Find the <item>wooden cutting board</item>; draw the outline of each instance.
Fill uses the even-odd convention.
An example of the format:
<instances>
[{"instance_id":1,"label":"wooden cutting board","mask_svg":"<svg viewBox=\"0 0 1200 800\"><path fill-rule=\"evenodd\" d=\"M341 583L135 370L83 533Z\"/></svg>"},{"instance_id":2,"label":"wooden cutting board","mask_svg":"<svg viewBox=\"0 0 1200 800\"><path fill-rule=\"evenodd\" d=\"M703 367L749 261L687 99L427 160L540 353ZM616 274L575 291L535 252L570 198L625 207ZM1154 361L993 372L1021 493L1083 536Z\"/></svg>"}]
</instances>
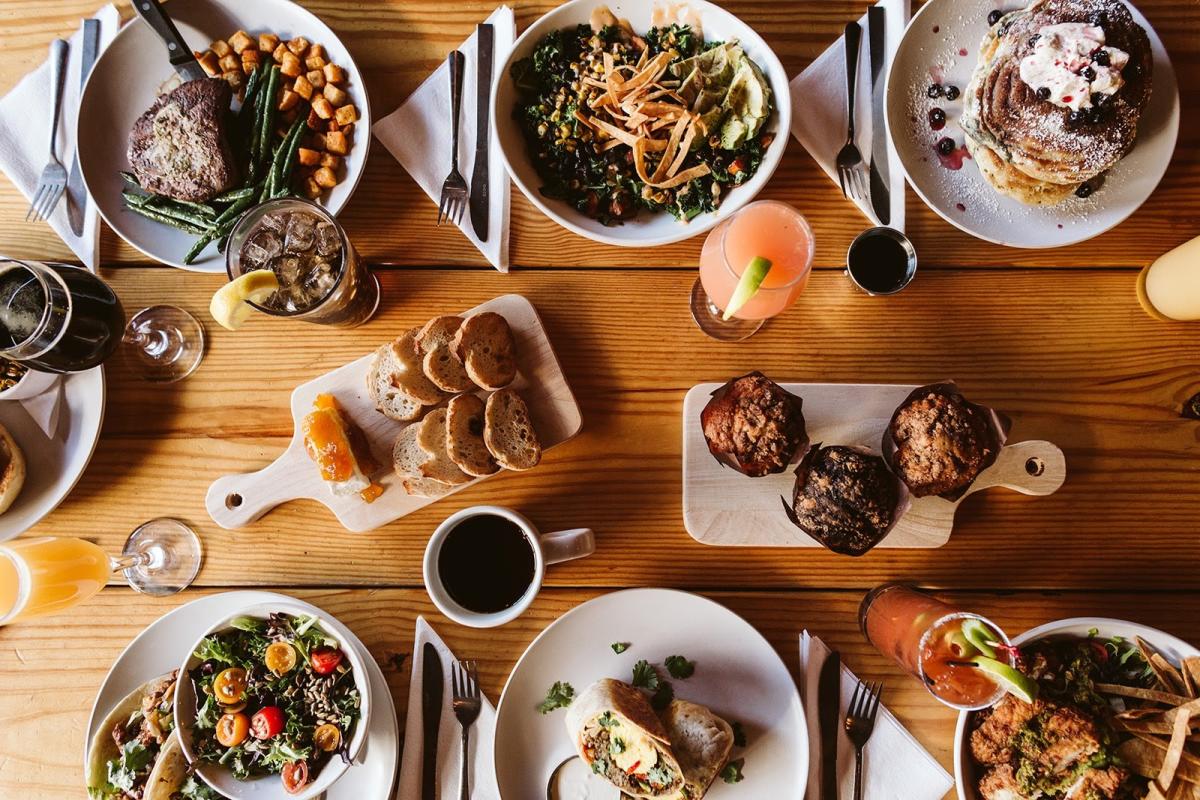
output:
<instances>
[{"instance_id":1,"label":"wooden cutting board","mask_svg":"<svg viewBox=\"0 0 1200 800\"><path fill-rule=\"evenodd\" d=\"M257 472L223 476L210 485L205 504L212 519L224 529L240 528L256 520L277 505L300 498L314 499L329 508L344 527L353 532L368 532L436 501L408 495L390 466L393 441L406 424L389 419L376 410L367 389L367 377L372 353L296 388L290 400L295 433L289 447L275 462ZM543 449L547 451L577 435L582 426L581 412L564 375L541 320L532 304L520 295L501 296L460 314L465 317L484 310L503 314L514 332L518 354L518 375L511 387L524 398ZM335 395L347 416L363 430L377 460L385 466L375 477L386 491L370 505L357 496L336 497L319 477L318 469L305 452L300 422L312 410L314 398L323 392ZM456 492L487 478L479 478L455 488Z\"/></svg>"},{"instance_id":2,"label":"wooden cutting board","mask_svg":"<svg viewBox=\"0 0 1200 800\"><path fill-rule=\"evenodd\" d=\"M694 386L685 397L683 412L683 506L685 526L691 536L704 544L733 546L818 547L822 546L792 524L786 515L780 498L791 501L795 479L793 471L753 479L720 464L708 450L700 422L701 412L720 383L710 383ZM877 548L937 548L949 541L957 508L966 496L997 485L1036 497L1052 494L1060 488L1066 477L1065 457L1058 447L1046 441L1007 442L994 463L981 473L963 497L954 502L938 497L914 498L906 513ZM905 385L783 383L782 387L803 398L803 411L810 439L814 443L864 446L879 454L882 436L897 406L917 387Z\"/></svg>"}]
</instances>

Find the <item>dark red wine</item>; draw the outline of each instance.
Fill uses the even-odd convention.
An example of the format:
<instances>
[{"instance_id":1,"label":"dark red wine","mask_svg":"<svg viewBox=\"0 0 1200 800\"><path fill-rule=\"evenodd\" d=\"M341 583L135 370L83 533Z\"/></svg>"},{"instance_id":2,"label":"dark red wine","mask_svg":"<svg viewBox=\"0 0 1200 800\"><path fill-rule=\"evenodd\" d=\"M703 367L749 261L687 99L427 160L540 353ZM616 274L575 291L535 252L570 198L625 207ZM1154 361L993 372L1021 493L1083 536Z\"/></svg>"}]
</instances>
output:
<instances>
[{"instance_id":1,"label":"dark red wine","mask_svg":"<svg viewBox=\"0 0 1200 800\"><path fill-rule=\"evenodd\" d=\"M908 252L901 243L887 236L877 235L865 237L852 248L849 259L848 268L855 281L869 292L880 294L888 294L902 289L909 279L910 264Z\"/></svg>"},{"instance_id":2,"label":"dark red wine","mask_svg":"<svg viewBox=\"0 0 1200 800\"><path fill-rule=\"evenodd\" d=\"M452 599L462 607L477 613L496 613L512 607L524 596L534 579L535 567L533 548L520 526L505 517L487 514L468 518L452 529L442 544L437 563L438 573L444 587Z\"/></svg>"}]
</instances>

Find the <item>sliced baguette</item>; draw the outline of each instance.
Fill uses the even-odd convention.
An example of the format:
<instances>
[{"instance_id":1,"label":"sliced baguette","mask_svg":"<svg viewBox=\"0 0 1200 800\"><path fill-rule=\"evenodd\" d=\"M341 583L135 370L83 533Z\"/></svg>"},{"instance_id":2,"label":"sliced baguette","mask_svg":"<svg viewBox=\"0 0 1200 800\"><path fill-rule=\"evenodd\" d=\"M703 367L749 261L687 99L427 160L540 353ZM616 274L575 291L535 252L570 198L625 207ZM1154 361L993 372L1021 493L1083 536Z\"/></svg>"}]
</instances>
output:
<instances>
[{"instance_id":1,"label":"sliced baguette","mask_svg":"<svg viewBox=\"0 0 1200 800\"><path fill-rule=\"evenodd\" d=\"M0 513L7 511L15 501L21 492L26 476L26 462L22 451L7 429L0 425Z\"/></svg>"},{"instance_id":2,"label":"sliced baguette","mask_svg":"<svg viewBox=\"0 0 1200 800\"><path fill-rule=\"evenodd\" d=\"M418 446L427 453L427 458L420 467L420 476L451 485L460 485L468 482L473 478L460 469L450 458L447 448L447 412L445 408L437 408L424 418L421 424L421 428L417 436Z\"/></svg>"},{"instance_id":3,"label":"sliced baguette","mask_svg":"<svg viewBox=\"0 0 1200 800\"><path fill-rule=\"evenodd\" d=\"M512 383L517 374L516 343L511 327L502 315L492 312L483 312L470 316L462 323L455 336L453 347L456 354L462 362L470 379L484 389L498 390Z\"/></svg>"},{"instance_id":4,"label":"sliced baguette","mask_svg":"<svg viewBox=\"0 0 1200 800\"><path fill-rule=\"evenodd\" d=\"M477 388L468 375L462 362L454 351L454 339L462 323L461 317L447 315L434 318L427 323L417 335L417 344L422 354L422 364L425 375L438 387L448 392L457 393L473 390Z\"/></svg>"},{"instance_id":5,"label":"sliced baguette","mask_svg":"<svg viewBox=\"0 0 1200 800\"><path fill-rule=\"evenodd\" d=\"M418 438L423 422L406 426L397 437L394 443L392 453L393 469L400 478L422 478L421 466L428 458L428 454L419 445Z\"/></svg>"},{"instance_id":6,"label":"sliced baguette","mask_svg":"<svg viewBox=\"0 0 1200 800\"><path fill-rule=\"evenodd\" d=\"M447 438L446 447L449 457L463 472L476 477L488 476L498 471L499 467L487 447L483 439L485 403L474 394L463 394L453 398L447 407Z\"/></svg>"},{"instance_id":7,"label":"sliced baguette","mask_svg":"<svg viewBox=\"0 0 1200 800\"><path fill-rule=\"evenodd\" d=\"M531 421L527 406L521 397L512 389L502 389L489 396L485 409L484 439L487 447L500 466L516 471L528 470L536 466L540 461L542 449Z\"/></svg>"},{"instance_id":8,"label":"sliced baguette","mask_svg":"<svg viewBox=\"0 0 1200 800\"><path fill-rule=\"evenodd\" d=\"M402 485L407 493L412 496L434 499L444 496L453 490L453 486L427 478L408 478L401 481Z\"/></svg>"},{"instance_id":9,"label":"sliced baguette","mask_svg":"<svg viewBox=\"0 0 1200 800\"><path fill-rule=\"evenodd\" d=\"M369 394L377 409L387 417L402 422L409 422L419 419L425 407L422 402L401 389L395 381L395 376L401 367L390 344L377 348L368 376L367 382Z\"/></svg>"},{"instance_id":10,"label":"sliced baguette","mask_svg":"<svg viewBox=\"0 0 1200 800\"><path fill-rule=\"evenodd\" d=\"M435 405L446 399L447 393L437 386L425 375L422 365L423 356L417 344L418 328L414 328L407 331L395 340L391 345L397 370L393 374L394 382L403 392L426 405Z\"/></svg>"}]
</instances>

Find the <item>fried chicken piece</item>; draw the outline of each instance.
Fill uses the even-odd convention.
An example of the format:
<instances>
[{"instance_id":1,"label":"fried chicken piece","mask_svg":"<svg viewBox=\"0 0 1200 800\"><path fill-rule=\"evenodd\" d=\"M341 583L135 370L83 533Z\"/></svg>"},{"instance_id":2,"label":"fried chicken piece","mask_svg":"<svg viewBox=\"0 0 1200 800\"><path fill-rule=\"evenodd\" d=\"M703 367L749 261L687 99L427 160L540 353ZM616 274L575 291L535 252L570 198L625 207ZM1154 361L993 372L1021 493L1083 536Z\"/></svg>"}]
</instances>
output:
<instances>
[{"instance_id":1,"label":"fried chicken piece","mask_svg":"<svg viewBox=\"0 0 1200 800\"><path fill-rule=\"evenodd\" d=\"M1047 703L1046 708L1039 715L1040 731L1044 746L1028 749L1024 754L1038 765L1042 774L1062 774L1075 765L1100 751L1101 744L1095 722L1074 709Z\"/></svg>"},{"instance_id":2,"label":"fried chicken piece","mask_svg":"<svg viewBox=\"0 0 1200 800\"><path fill-rule=\"evenodd\" d=\"M1005 763L990 769L979 782L979 792L983 800L1031 800L1027 795L1022 794L1011 764Z\"/></svg>"},{"instance_id":3,"label":"fried chicken piece","mask_svg":"<svg viewBox=\"0 0 1200 800\"><path fill-rule=\"evenodd\" d=\"M1129 776L1128 771L1120 767L1112 766L1105 769L1092 768L1084 771L1080 777L1080 780L1069 789L1065 796L1065 800L1113 800Z\"/></svg>"},{"instance_id":4,"label":"fried chicken piece","mask_svg":"<svg viewBox=\"0 0 1200 800\"><path fill-rule=\"evenodd\" d=\"M984 765L1006 765L1012 760L1014 738L1044 707L1045 703L1029 704L1011 695L1007 696L999 702L979 727L971 735L971 749L975 760Z\"/></svg>"}]
</instances>

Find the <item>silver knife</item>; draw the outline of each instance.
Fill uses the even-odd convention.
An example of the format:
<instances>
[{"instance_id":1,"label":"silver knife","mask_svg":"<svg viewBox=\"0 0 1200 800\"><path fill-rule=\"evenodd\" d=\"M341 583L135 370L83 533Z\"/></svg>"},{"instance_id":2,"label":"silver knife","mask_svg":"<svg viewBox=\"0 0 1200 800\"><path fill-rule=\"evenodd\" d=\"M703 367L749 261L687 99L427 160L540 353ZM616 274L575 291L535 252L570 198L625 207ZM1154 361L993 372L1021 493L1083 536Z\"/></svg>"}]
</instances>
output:
<instances>
[{"instance_id":1,"label":"silver knife","mask_svg":"<svg viewBox=\"0 0 1200 800\"><path fill-rule=\"evenodd\" d=\"M68 201L67 205L68 217L72 232L77 236L81 236L83 232L87 199L87 193L82 180L77 139L75 152L67 186ZM100 21L95 19L84 19L82 29L82 49L80 79L80 96L82 99L82 90L98 54L100 31Z\"/></svg>"},{"instance_id":2,"label":"silver knife","mask_svg":"<svg viewBox=\"0 0 1200 800\"><path fill-rule=\"evenodd\" d=\"M471 191L469 205L472 226L479 241L487 241L489 233L490 108L494 45L494 28L490 23L479 24L477 30L477 123L474 164L471 177Z\"/></svg>"},{"instance_id":3,"label":"silver knife","mask_svg":"<svg viewBox=\"0 0 1200 800\"><path fill-rule=\"evenodd\" d=\"M840 691L841 669L840 654L832 650L822 666L818 684L818 714L819 730L821 741L820 800L838 800L837 753L841 726L840 711L841 689Z\"/></svg>"},{"instance_id":4,"label":"silver knife","mask_svg":"<svg viewBox=\"0 0 1200 800\"><path fill-rule=\"evenodd\" d=\"M437 800L438 788L438 779L436 762L438 749L439 728L443 707L444 675L441 660L436 648L432 643L426 642L423 651L422 702L422 716L424 733L423 744L422 788L422 800Z\"/></svg>"},{"instance_id":5,"label":"silver knife","mask_svg":"<svg viewBox=\"0 0 1200 800\"><path fill-rule=\"evenodd\" d=\"M872 110L872 139L869 171L871 203L880 223L885 226L890 223L891 204L890 196L888 148L884 115L884 92L886 49L886 10L877 5L868 9L868 31L871 74Z\"/></svg>"},{"instance_id":6,"label":"silver knife","mask_svg":"<svg viewBox=\"0 0 1200 800\"><path fill-rule=\"evenodd\" d=\"M186 81L204 79L208 77L171 19L158 0L134 0L133 5L135 11L163 41L167 48L171 65Z\"/></svg>"}]
</instances>

